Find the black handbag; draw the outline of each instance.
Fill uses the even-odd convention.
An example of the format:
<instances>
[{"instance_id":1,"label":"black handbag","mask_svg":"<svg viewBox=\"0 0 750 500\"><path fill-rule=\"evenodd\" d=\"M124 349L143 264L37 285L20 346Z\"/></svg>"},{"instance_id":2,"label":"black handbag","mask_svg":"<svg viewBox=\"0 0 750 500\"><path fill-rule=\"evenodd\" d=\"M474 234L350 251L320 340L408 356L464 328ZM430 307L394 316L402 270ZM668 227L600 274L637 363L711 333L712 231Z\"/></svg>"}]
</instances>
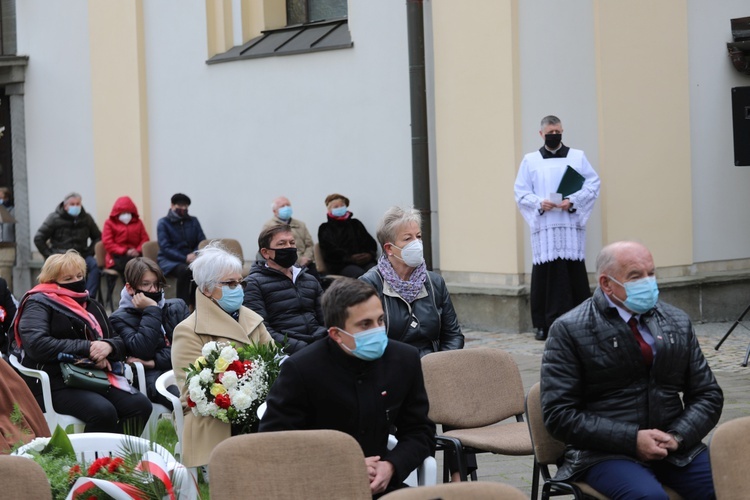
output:
<instances>
[{"instance_id":1,"label":"black handbag","mask_svg":"<svg viewBox=\"0 0 750 500\"><path fill-rule=\"evenodd\" d=\"M63 362L59 364L60 366L64 383L68 387L89 390L99 393L104 393L108 392L111 386L106 371L89 366Z\"/></svg>"}]
</instances>

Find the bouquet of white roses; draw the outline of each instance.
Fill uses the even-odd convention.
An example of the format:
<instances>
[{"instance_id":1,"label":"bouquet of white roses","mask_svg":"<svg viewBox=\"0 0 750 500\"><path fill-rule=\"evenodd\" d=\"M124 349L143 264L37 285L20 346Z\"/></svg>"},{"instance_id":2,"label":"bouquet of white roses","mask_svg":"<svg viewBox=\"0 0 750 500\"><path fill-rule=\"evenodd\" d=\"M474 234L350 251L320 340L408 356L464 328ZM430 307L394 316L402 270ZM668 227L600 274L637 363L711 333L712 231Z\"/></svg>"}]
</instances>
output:
<instances>
[{"instance_id":1,"label":"bouquet of white roses","mask_svg":"<svg viewBox=\"0 0 750 500\"><path fill-rule=\"evenodd\" d=\"M194 415L217 418L223 422L241 426L243 432L248 432L257 419L256 410L265 400L272 384L278 375L280 362L283 355L280 348L274 343L260 345L252 343L237 349L234 343L213 341L203 345L202 354L190 367L186 368L188 393L187 403Z\"/></svg>"}]
</instances>

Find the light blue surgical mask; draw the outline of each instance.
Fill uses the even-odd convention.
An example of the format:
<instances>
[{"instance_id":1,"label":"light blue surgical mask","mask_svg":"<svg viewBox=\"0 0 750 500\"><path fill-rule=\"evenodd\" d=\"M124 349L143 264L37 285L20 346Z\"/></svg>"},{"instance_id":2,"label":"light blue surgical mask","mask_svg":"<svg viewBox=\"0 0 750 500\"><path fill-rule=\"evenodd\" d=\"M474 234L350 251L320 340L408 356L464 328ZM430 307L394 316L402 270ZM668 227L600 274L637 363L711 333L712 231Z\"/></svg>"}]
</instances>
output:
<instances>
[{"instance_id":1,"label":"light blue surgical mask","mask_svg":"<svg viewBox=\"0 0 750 500\"><path fill-rule=\"evenodd\" d=\"M341 217L345 216L348 210L348 206L343 206L341 207L335 208L331 210L331 214L336 217Z\"/></svg>"},{"instance_id":2,"label":"light blue surgical mask","mask_svg":"<svg viewBox=\"0 0 750 500\"><path fill-rule=\"evenodd\" d=\"M281 219L286 220L290 220L292 216L293 212L292 207L287 205L287 206L280 207L278 210L278 217Z\"/></svg>"},{"instance_id":3,"label":"light blue surgical mask","mask_svg":"<svg viewBox=\"0 0 750 500\"><path fill-rule=\"evenodd\" d=\"M650 276L637 280L621 283L612 277L608 276L612 281L619 284L625 289L626 295L626 300L620 303L631 311L640 314L646 313L654 307L658 300L659 292L655 277ZM618 300L617 297L611 296Z\"/></svg>"},{"instance_id":4,"label":"light blue surgical mask","mask_svg":"<svg viewBox=\"0 0 750 500\"><path fill-rule=\"evenodd\" d=\"M79 205L72 205L67 208L67 212L70 216L75 217L79 216L81 212L81 208L83 208Z\"/></svg>"},{"instance_id":5,"label":"light blue surgical mask","mask_svg":"<svg viewBox=\"0 0 750 500\"><path fill-rule=\"evenodd\" d=\"M234 313L242 306L244 298L244 291L241 286L237 286L233 289L226 285L222 286L222 297L216 301L219 306L228 313Z\"/></svg>"},{"instance_id":6,"label":"light blue surgical mask","mask_svg":"<svg viewBox=\"0 0 750 500\"><path fill-rule=\"evenodd\" d=\"M342 343L342 347L349 351L353 355L358 358L367 361L371 361L381 358L388 344L388 339L385 326L380 326L353 335L339 328L339 331L355 339L355 349L350 349Z\"/></svg>"}]
</instances>

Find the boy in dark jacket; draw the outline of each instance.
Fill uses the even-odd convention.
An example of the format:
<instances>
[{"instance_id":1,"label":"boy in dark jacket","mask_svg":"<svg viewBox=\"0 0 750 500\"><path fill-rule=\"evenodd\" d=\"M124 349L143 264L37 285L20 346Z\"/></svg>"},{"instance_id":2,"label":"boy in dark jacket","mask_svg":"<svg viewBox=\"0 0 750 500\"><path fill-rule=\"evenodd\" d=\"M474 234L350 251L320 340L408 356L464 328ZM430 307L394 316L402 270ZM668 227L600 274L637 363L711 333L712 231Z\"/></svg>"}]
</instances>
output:
<instances>
[{"instance_id":1,"label":"boy in dark jacket","mask_svg":"<svg viewBox=\"0 0 750 500\"><path fill-rule=\"evenodd\" d=\"M172 369L171 360L171 348L173 329L190 314L183 299L164 299L163 290L165 280L162 272L155 262L147 258L138 257L128 262L124 273L126 284L122 291L119 307L109 318L114 329L124 341L127 355L127 363L139 362L144 365L147 385L146 392L152 402L171 407L171 403L155 390L155 381L161 374ZM174 385L167 388L179 398L179 389Z\"/></svg>"}]
</instances>

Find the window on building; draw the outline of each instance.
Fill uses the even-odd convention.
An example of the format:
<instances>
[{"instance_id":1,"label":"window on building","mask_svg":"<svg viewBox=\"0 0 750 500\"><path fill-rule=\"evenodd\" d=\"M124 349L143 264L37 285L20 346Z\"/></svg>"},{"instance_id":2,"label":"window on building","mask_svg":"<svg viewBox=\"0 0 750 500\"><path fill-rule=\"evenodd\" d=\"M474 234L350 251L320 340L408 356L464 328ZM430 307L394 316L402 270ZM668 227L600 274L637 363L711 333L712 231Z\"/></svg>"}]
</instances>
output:
<instances>
[{"instance_id":1,"label":"window on building","mask_svg":"<svg viewBox=\"0 0 750 500\"><path fill-rule=\"evenodd\" d=\"M347 0L286 0L287 12L287 25L295 25L347 17L348 11Z\"/></svg>"}]
</instances>

